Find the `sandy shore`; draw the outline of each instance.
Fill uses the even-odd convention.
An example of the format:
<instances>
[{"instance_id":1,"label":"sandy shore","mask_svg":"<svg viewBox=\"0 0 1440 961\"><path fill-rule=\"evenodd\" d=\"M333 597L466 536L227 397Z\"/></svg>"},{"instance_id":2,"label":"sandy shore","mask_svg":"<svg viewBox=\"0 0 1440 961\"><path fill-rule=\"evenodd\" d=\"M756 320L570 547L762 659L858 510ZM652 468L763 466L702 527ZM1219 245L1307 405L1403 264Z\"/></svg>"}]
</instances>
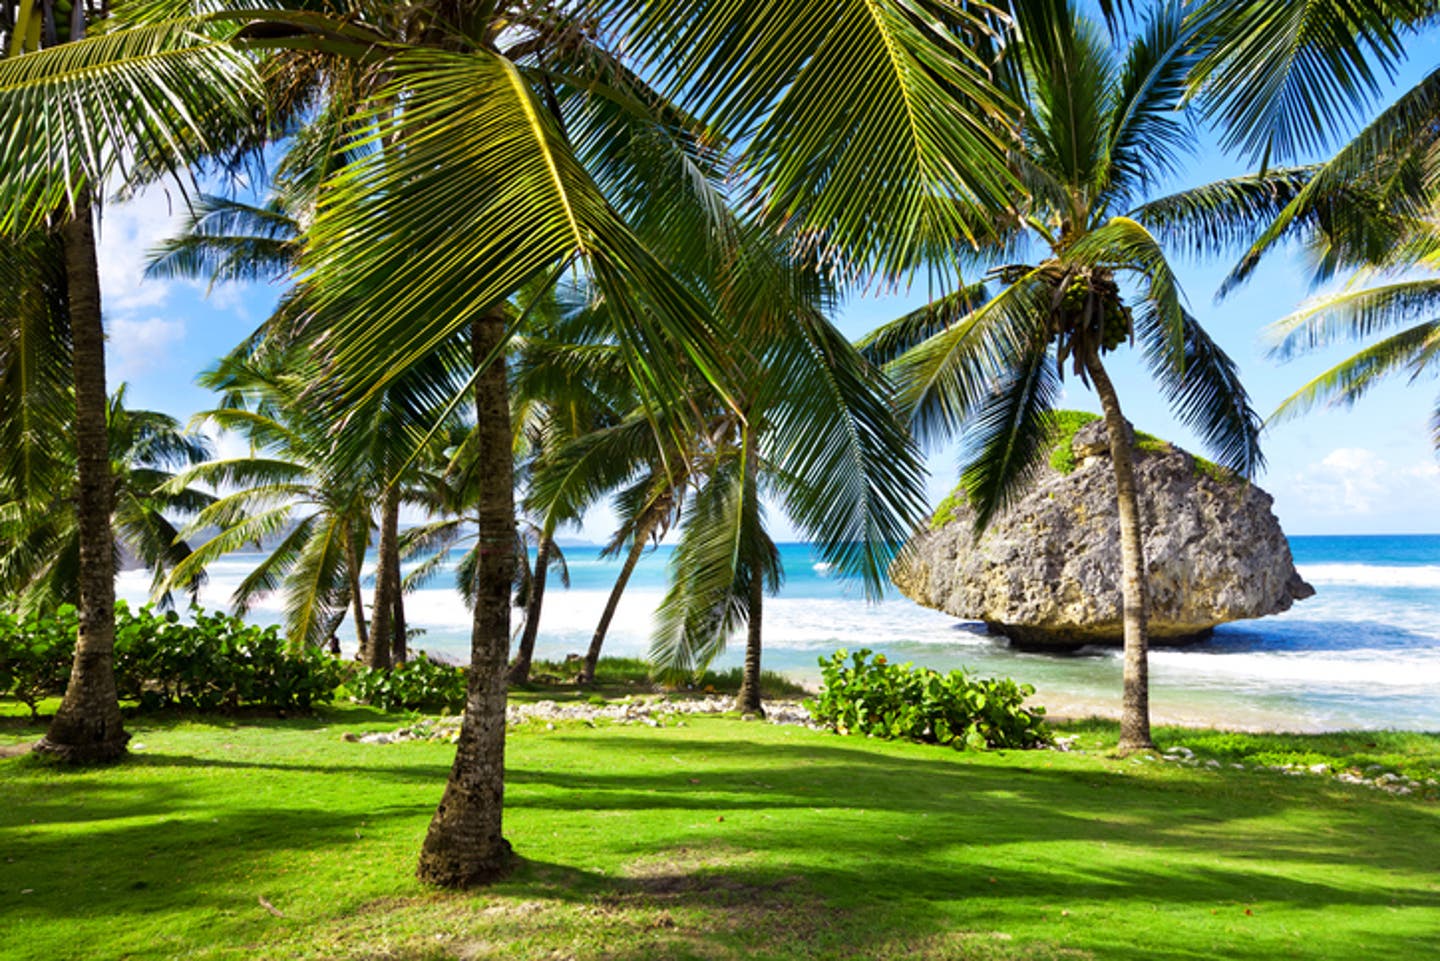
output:
<instances>
[{"instance_id":1,"label":"sandy shore","mask_svg":"<svg viewBox=\"0 0 1440 961\"><path fill-rule=\"evenodd\" d=\"M1259 707L1226 708L1222 711L1210 705L1198 705L1167 701L1163 693L1151 690L1151 721L1154 726L1167 725L1195 728L1209 728L1254 733L1316 733L1340 729L1286 713ZM1031 697L1026 704L1045 706L1048 718L1057 722L1094 717L1118 720L1123 712L1119 692L1112 698L1097 698L1049 692Z\"/></svg>"}]
</instances>

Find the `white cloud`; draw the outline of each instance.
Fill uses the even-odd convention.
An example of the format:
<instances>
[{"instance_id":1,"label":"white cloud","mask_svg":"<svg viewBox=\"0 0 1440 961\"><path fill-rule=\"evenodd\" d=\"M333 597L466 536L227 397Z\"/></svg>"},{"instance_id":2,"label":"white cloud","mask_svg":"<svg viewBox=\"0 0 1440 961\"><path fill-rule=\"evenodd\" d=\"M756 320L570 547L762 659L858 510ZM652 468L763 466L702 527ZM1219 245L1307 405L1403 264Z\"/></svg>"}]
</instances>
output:
<instances>
[{"instance_id":1,"label":"white cloud","mask_svg":"<svg viewBox=\"0 0 1440 961\"><path fill-rule=\"evenodd\" d=\"M122 381L132 381L150 370L164 367L171 353L185 338L185 325L181 319L157 317L142 319L120 317L111 320L108 325L107 364L107 381L116 386Z\"/></svg>"},{"instance_id":2,"label":"white cloud","mask_svg":"<svg viewBox=\"0 0 1440 961\"><path fill-rule=\"evenodd\" d=\"M144 271L150 250L174 232L184 211L184 200L176 193L153 187L136 199L125 203L109 203L103 208L98 235L98 256L103 304L107 314L120 315L165 305L175 287L194 286L193 282L144 279Z\"/></svg>"},{"instance_id":3,"label":"white cloud","mask_svg":"<svg viewBox=\"0 0 1440 961\"><path fill-rule=\"evenodd\" d=\"M1440 466L1428 460L1399 465L1391 464L1374 451L1364 448L1337 448L1290 477L1288 492L1314 514L1331 516L1388 514L1394 511L1397 505L1435 503L1440 494Z\"/></svg>"}]
</instances>

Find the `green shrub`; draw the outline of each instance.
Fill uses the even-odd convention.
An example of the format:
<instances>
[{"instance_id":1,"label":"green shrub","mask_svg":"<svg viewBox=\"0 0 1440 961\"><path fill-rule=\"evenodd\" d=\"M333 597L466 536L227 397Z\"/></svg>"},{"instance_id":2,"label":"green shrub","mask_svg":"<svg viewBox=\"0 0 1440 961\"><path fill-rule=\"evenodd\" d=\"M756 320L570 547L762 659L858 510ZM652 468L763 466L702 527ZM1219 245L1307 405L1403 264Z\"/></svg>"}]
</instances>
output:
<instances>
[{"instance_id":1,"label":"green shrub","mask_svg":"<svg viewBox=\"0 0 1440 961\"><path fill-rule=\"evenodd\" d=\"M158 614L147 605L133 612L123 600L115 608L115 674L119 697L136 702L143 711L174 707L206 711L250 705L276 709L309 709L313 704L332 700L342 678L342 666L318 649L291 650L275 627L260 628L223 614L196 612L193 623L184 623L174 611ZM50 615L30 615L23 619L0 611L0 693L7 693L30 706L33 714L39 697L63 695L68 680L78 621L75 609L67 604Z\"/></svg>"},{"instance_id":2,"label":"green shrub","mask_svg":"<svg viewBox=\"0 0 1440 961\"><path fill-rule=\"evenodd\" d=\"M1034 690L1030 685L1019 685L1010 679L972 679L959 670L943 675L931 669L890 664L882 654L869 661L871 651L862 649L852 655L842 649L828 659L820 659L823 682L822 693L805 704L814 719L842 734L854 734L946 744L962 749L1027 748L1049 743L1050 735L1043 719L1044 708L1025 709L1022 704Z\"/></svg>"},{"instance_id":3,"label":"green shrub","mask_svg":"<svg viewBox=\"0 0 1440 961\"><path fill-rule=\"evenodd\" d=\"M279 709L307 709L315 703L331 701L342 679L342 668L335 660L316 648L290 649L277 628L248 625L237 617L197 611L191 623L184 623L174 611L158 614L147 606L132 613L123 602L117 605L116 642L116 681L122 697L137 701L143 711L174 707L204 711L238 707L243 704Z\"/></svg>"},{"instance_id":4,"label":"green shrub","mask_svg":"<svg viewBox=\"0 0 1440 961\"><path fill-rule=\"evenodd\" d=\"M412 660L388 670L366 669L357 674L349 683L351 694L357 700L388 710L402 709L417 710L425 709L457 712L463 708L467 692L467 674L462 668L433 661L421 651Z\"/></svg>"},{"instance_id":5,"label":"green shrub","mask_svg":"<svg viewBox=\"0 0 1440 961\"><path fill-rule=\"evenodd\" d=\"M45 617L33 614L23 617L0 610L0 694L8 694L28 707L33 717L37 715L37 703L44 698L63 694L68 683L78 626L78 613L72 605L62 605L53 616Z\"/></svg>"}]
</instances>

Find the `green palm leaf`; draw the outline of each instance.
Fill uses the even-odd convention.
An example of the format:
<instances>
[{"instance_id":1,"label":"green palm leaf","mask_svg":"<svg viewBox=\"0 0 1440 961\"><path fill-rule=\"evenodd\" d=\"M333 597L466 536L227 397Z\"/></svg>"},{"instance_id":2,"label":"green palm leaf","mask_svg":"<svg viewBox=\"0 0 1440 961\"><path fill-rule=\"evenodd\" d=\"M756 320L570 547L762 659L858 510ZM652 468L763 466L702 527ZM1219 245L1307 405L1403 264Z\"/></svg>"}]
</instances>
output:
<instances>
[{"instance_id":1,"label":"green palm leaf","mask_svg":"<svg viewBox=\"0 0 1440 961\"><path fill-rule=\"evenodd\" d=\"M1272 424L1290 420L1322 404L1335 406L1352 404L1385 377L1399 370L1407 370L1416 377L1440 357L1440 320L1427 320L1386 338L1348 358L1313 378L1283 401L1269 419ZM1434 433L1435 446L1440 447L1440 433Z\"/></svg>"},{"instance_id":2,"label":"green palm leaf","mask_svg":"<svg viewBox=\"0 0 1440 961\"><path fill-rule=\"evenodd\" d=\"M0 128L8 132L0 144L0 166L8 173L0 182L0 228L11 233L39 225L52 209L69 204L81 186L107 183L114 173L142 167L181 174L191 164L231 142L234 130L253 127L262 89L253 62L228 43L233 28L195 20L181 20L116 29L21 56L0 60Z\"/></svg>"},{"instance_id":3,"label":"green palm leaf","mask_svg":"<svg viewBox=\"0 0 1440 961\"><path fill-rule=\"evenodd\" d=\"M946 254L957 237L975 241L974 224L951 202L960 197L993 212L1009 208L1017 185L1004 163L1005 146L995 121L1007 112L973 40L990 35L984 11L933 0L768 0L741 4L728 0L651 0L640 4L603 3L600 8L620 21L647 74L657 75L664 90L744 145L743 162L754 177L766 208L817 234L850 261L898 275Z\"/></svg>"},{"instance_id":4,"label":"green palm leaf","mask_svg":"<svg viewBox=\"0 0 1440 961\"><path fill-rule=\"evenodd\" d=\"M1189 81L1207 117L1223 125L1222 150L1236 150L1265 167L1270 157L1285 161L1322 150L1337 132L1352 128L1361 111L1380 91L1381 77L1391 75L1404 54L1403 37L1406 26L1434 13L1433 4L1408 0L1207 0L1195 14L1199 39L1207 52Z\"/></svg>"}]
</instances>

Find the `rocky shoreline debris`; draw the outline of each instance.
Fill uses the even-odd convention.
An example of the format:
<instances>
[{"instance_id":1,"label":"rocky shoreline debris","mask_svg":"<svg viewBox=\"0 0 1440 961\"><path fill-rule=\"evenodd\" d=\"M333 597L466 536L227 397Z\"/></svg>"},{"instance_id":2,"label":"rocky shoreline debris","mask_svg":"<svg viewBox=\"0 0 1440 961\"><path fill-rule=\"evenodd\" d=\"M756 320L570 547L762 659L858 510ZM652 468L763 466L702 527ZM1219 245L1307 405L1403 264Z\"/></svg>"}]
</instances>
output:
<instances>
[{"instance_id":1,"label":"rocky shoreline debris","mask_svg":"<svg viewBox=\"0 0 1440 961\"><path fill-rule=\"evenodd\" d=\"M1386 770L1382 765L1372 764L1362 769L1353 767L1336 767L1328 763L1267 765L1232 762L1227 766L1237 770L1266 771L1287 776L1327 776L1343 783L1368 787L1399 796L1430 792L1440 789L1440 782L1431 777L1422 781ZM1159 759L1189 767L1203 767L1209 769L1219 769L1227 765L1214 758L1202 760L1189 747L1174 746L1166 749Z\"/></svg>"},{"instance_id":2,"label":"rocky shoreline debris","mask_svg":"<svg viewBox=\"0 0 1440 961\"><path fill-rule=\"evenodd\" d=\"M577 722L593 728L601 721L621 725L639 724L651 727L682 726L687 716L728 714L734 712L734 699L725 695L672 701L658 694L651 697L635 696L602 704L545 700L529 703L512 703L507 709L507 725L514 727L537 724L554 731L556 724ZM1185 745L1175 745L1156 755L1137 755L1130 759L1132 764L1157 761L1210 770L1231 769L1239 771L1266 772L1287 776L1328 776L1340 782L1380 790L1395 796L1440 794L1440 782L1433 778L1418 780L1374 764L1363 767L1337 767L1327 763L1270 765L1233 762L1226 764L1215 758L1201 758ZM462 718L458 716L426 717L394 730L342 734L343 741L376 745L420 741L457 742ZM801 726L815 731L830 729L813 721L801 700L767 701L765 721L772 724ZM1079 747L1080 734L1056 736L1047 750L1065 753L1091 753Z\"/></svg>"},{"instance_id":3,"label":"rocky shoreline debris","mask_svg":"<svg viewBox=\"0 0 1440 961\"><path fill-rule=\"evenodd\" d=\"M660 727L672 720L682 724L684 716L725 714L734 711L734 697L710 696L696 699L668 700L663 695L651 697L634 696L600 705L587 702L560 702L545 700L529 703L512 703L507 708L507 725L512 727L541 722L553 730L556 722L579 722L592 726L601 721L622 725L639 724L651 727ZM416 740L453 742L458 740L461 716L420 719L408 726L392 731L345 735L343 739L370 744L384 744ZM766 703L764 720L770 723L801 726L821 731L824 727L813 722L808 712L799 700L774 700Z\"/></svg>"}]
</instances>

